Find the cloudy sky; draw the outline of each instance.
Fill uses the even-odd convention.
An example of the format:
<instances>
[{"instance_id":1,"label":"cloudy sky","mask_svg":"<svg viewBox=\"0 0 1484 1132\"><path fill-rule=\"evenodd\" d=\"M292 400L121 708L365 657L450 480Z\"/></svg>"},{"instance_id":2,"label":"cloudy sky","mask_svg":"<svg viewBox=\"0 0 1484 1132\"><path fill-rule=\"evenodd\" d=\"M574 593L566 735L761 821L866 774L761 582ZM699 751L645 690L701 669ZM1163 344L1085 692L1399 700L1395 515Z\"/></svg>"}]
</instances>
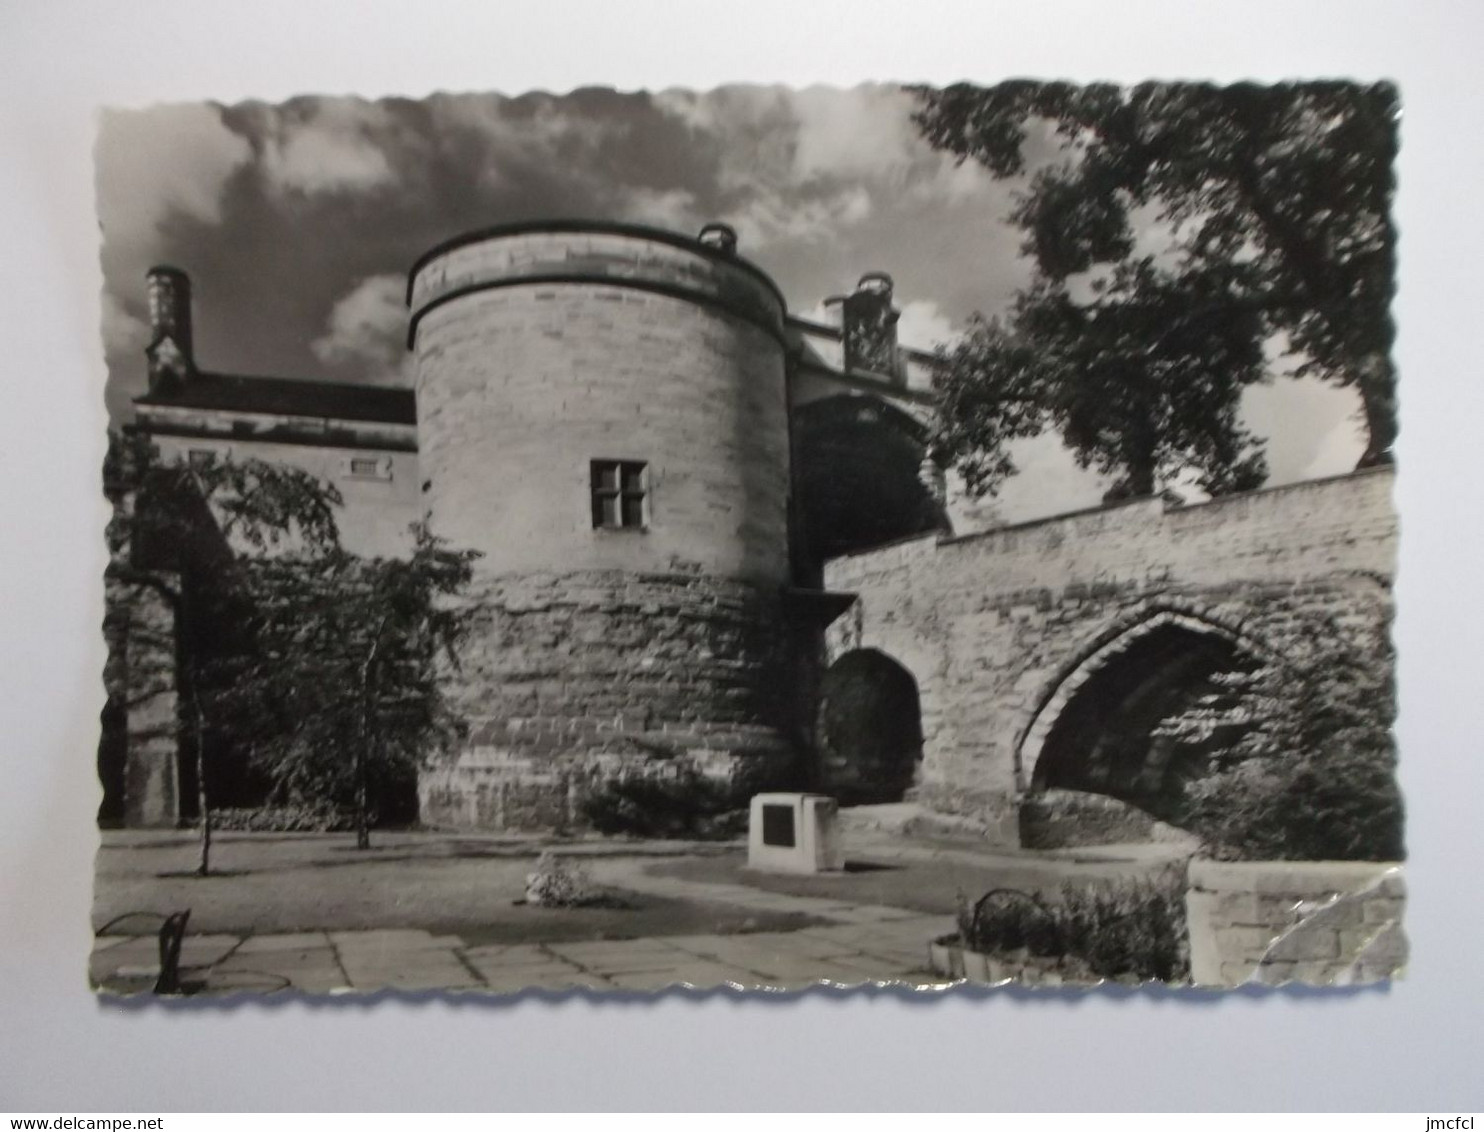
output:
<instances>
[{"instance_id":1,"label":"cloudy sky","mask_svg":"<svg viewBox=\"0 0 1484 1132\"><path fill-rule=\"evenodd\" d=\"M428 247L462 231L509 221L558 217L621 219L693 232L708 220L725 220L739 231L741 252L776 278L795 312L822 316L821 301L850 288L866 270L887 270L895 278L903 342L924 348L952 339L972 313L1001 311L1030 273L1005 218L1018 186L931 152L909 122L913 99L897 88L807 89L728 87L704 94L580 91L564 96L439 95L424 101L306 98L279 105L177 105L103 115L97 148L109 410L120 421L144 386L145 270L154 263L174 263L193 277L197 359L207 370L386 384L406 382L404 284L407 267ZM1285 379L1248 392L1249 424L1268 439L1273 483L1348 471L1362 450L1351 393ZM1017 447L1022 472L1000 498L1000 516L1016 520L1097 502L1100 481L1077 470L1054 436Z\"/></svg>"}]
</instances>

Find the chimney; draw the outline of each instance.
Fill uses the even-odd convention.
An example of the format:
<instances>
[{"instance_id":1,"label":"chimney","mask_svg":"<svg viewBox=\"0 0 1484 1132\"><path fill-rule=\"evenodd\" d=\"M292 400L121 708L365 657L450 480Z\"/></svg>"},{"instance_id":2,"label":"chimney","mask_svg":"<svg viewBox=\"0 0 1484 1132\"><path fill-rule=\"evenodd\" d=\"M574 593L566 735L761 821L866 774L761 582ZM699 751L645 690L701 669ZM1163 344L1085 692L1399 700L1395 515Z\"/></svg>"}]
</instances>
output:
<instances>
[{"instance_id":1,"label":"chimney","mask_svg":"<svg viewBox=\"0 0 1484 1132\"><path fill-rule=\"evenodd\" d=\"M738 239L736 231L728 225L721 223L708 223L700 231L697 238L699 243L727 255L735 255Z\"/></svg>"},{"instance_id":2,"label":"chimney","mask_svg":"<svg viewBox=\"0 0 1484 1132\"><path fill-rule=\"evenodd\" d=\"M892 306L893 280L885 272L871 272L862 276L853 293L838 300L842 305L845 367L848 372L861 370L891 378L894 384L904 384L904 376L897 351L897 323L900 313Z\"/></svg>"},{"instance_id":3,"label":"chimney","mask_svg":"<svg viewBox=\"0 0 1484 1132\"><path fill-rule=\"evenodd\" d=\"M184 272L169 266L155 266L147 272L150 324L150 342L146 349L150 392L168 391L180 387L195 371L192 336L190 280Z\"/></svg>"}]
</instances>

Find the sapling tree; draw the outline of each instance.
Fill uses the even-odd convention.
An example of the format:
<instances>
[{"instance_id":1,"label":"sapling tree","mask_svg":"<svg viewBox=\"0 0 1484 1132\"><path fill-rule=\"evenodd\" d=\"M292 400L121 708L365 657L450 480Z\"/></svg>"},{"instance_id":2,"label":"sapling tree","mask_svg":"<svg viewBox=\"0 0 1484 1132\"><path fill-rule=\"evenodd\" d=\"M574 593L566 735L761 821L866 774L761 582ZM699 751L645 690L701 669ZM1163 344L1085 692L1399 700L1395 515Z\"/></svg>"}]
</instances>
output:
<instances>
[{"instance_id":1,"label":"sapling tree","mask_svg":"<svg viewBox=\"0 0 1484 1132\"><path fill-rule=\"evenodd\" d=\"M104 469L105 492L114 508L107 532L110 556L105 579L128 619L133 589L148 589L168 604L174 619L173 671L131 672L126 683L118 671L111 672L111 697L148 697L175 690L183 709L182 745L194 770L200 838L198 874L209 875L211 859L210 771L205 739L216 707L216 678L224 656L240 643L236 633L245 594L242 551L285 554L307 562L338 552L339 534L334 510L343 502L336 488L301 470L253 460L235 462L210 457L166 458L145 435L111 431Z\"/></svg>"},{"instance_id":2,"label":"sapling tree","mask_svg":"<svg viewBox=\"0 0 1484 1132\"><path fill-rule=\"evenodd\" d=\"M451 549L422 523L413 526L414 549L407 559L361 558L339 551L315 558L268 558L251 569L253 651L241 655L231 683L231 708L249 737L253 758L282 789L295 796L354 808L358 848L368 848L375 810L392 783L405 778L462 734L463 723L445 687L446 666L457 664L459 647L468 631L470 614L460 599L470 581L476 552Z\"/></svg>"}]
</instances>

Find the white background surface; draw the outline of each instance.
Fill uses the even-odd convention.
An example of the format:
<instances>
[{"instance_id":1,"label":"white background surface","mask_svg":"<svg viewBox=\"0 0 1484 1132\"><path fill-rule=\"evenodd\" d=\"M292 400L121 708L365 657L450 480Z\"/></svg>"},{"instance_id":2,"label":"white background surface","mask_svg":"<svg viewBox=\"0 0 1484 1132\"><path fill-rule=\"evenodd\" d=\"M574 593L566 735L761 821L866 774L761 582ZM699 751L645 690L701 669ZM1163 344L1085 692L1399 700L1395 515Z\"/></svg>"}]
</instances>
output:
<instances>
[{"instance_id":1,"label":"white background surface","mask_svg":"<svg viewBox=\"0 0 1484 1132\"><path fill-rule=\"evenodd\" d=\"M1481 453L1484 393L1478 365L1481 157L1480 9L1466 2L1016 3L493 3L86 3L4 0L0 16L0 666L0 1109L52 1112L275 1109L768 1108L1213 1108L1465 1110L1480 1107L1484 764ZM771 1000L723 994L604 1000L539 998L498 1005L439 1001L123 1008L96 1003L84 985L97 788L92 766L101 689L103 385L90 159L94 107L166 100L278 98L304 92L423 95L435 89L710 86L723 82L991 81L1018 76L1077 79L1354 77L1398 79L1405 106L1397 215L1402 235L1398 357L1402 373L1400 622L1403 782L1409 798L1414 973L1391 989L1338 994L908 994L820 992Z\"/></svg>"}]
</instances>

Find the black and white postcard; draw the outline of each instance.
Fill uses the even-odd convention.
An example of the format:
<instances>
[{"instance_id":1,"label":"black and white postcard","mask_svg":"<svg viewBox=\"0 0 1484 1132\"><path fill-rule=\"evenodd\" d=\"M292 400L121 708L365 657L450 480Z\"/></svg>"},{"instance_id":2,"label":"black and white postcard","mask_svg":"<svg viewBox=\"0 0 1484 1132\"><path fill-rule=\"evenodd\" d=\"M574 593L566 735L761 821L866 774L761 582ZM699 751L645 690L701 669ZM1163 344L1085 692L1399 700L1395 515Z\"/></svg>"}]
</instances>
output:
<instances>
[{"instance_id":1,"label":"black and white postcard","mask_svg":"<svg viewBox=\"0 0 1484 1132\"><path fill-rule=\"evenodd\" d=\"M1362 984L1394 978L1405 965L1402 804L1396 780L1392 583L1396 558L1393 179L1401 109L1393 86L1328 80L1274 85L1052 83L629 91L171 104L104 114L95 148L108 382L107 694L96 761L101 792L91 982L109 996L439 991L477 994L831 986Z\"/></svg>"}]
</instances>

